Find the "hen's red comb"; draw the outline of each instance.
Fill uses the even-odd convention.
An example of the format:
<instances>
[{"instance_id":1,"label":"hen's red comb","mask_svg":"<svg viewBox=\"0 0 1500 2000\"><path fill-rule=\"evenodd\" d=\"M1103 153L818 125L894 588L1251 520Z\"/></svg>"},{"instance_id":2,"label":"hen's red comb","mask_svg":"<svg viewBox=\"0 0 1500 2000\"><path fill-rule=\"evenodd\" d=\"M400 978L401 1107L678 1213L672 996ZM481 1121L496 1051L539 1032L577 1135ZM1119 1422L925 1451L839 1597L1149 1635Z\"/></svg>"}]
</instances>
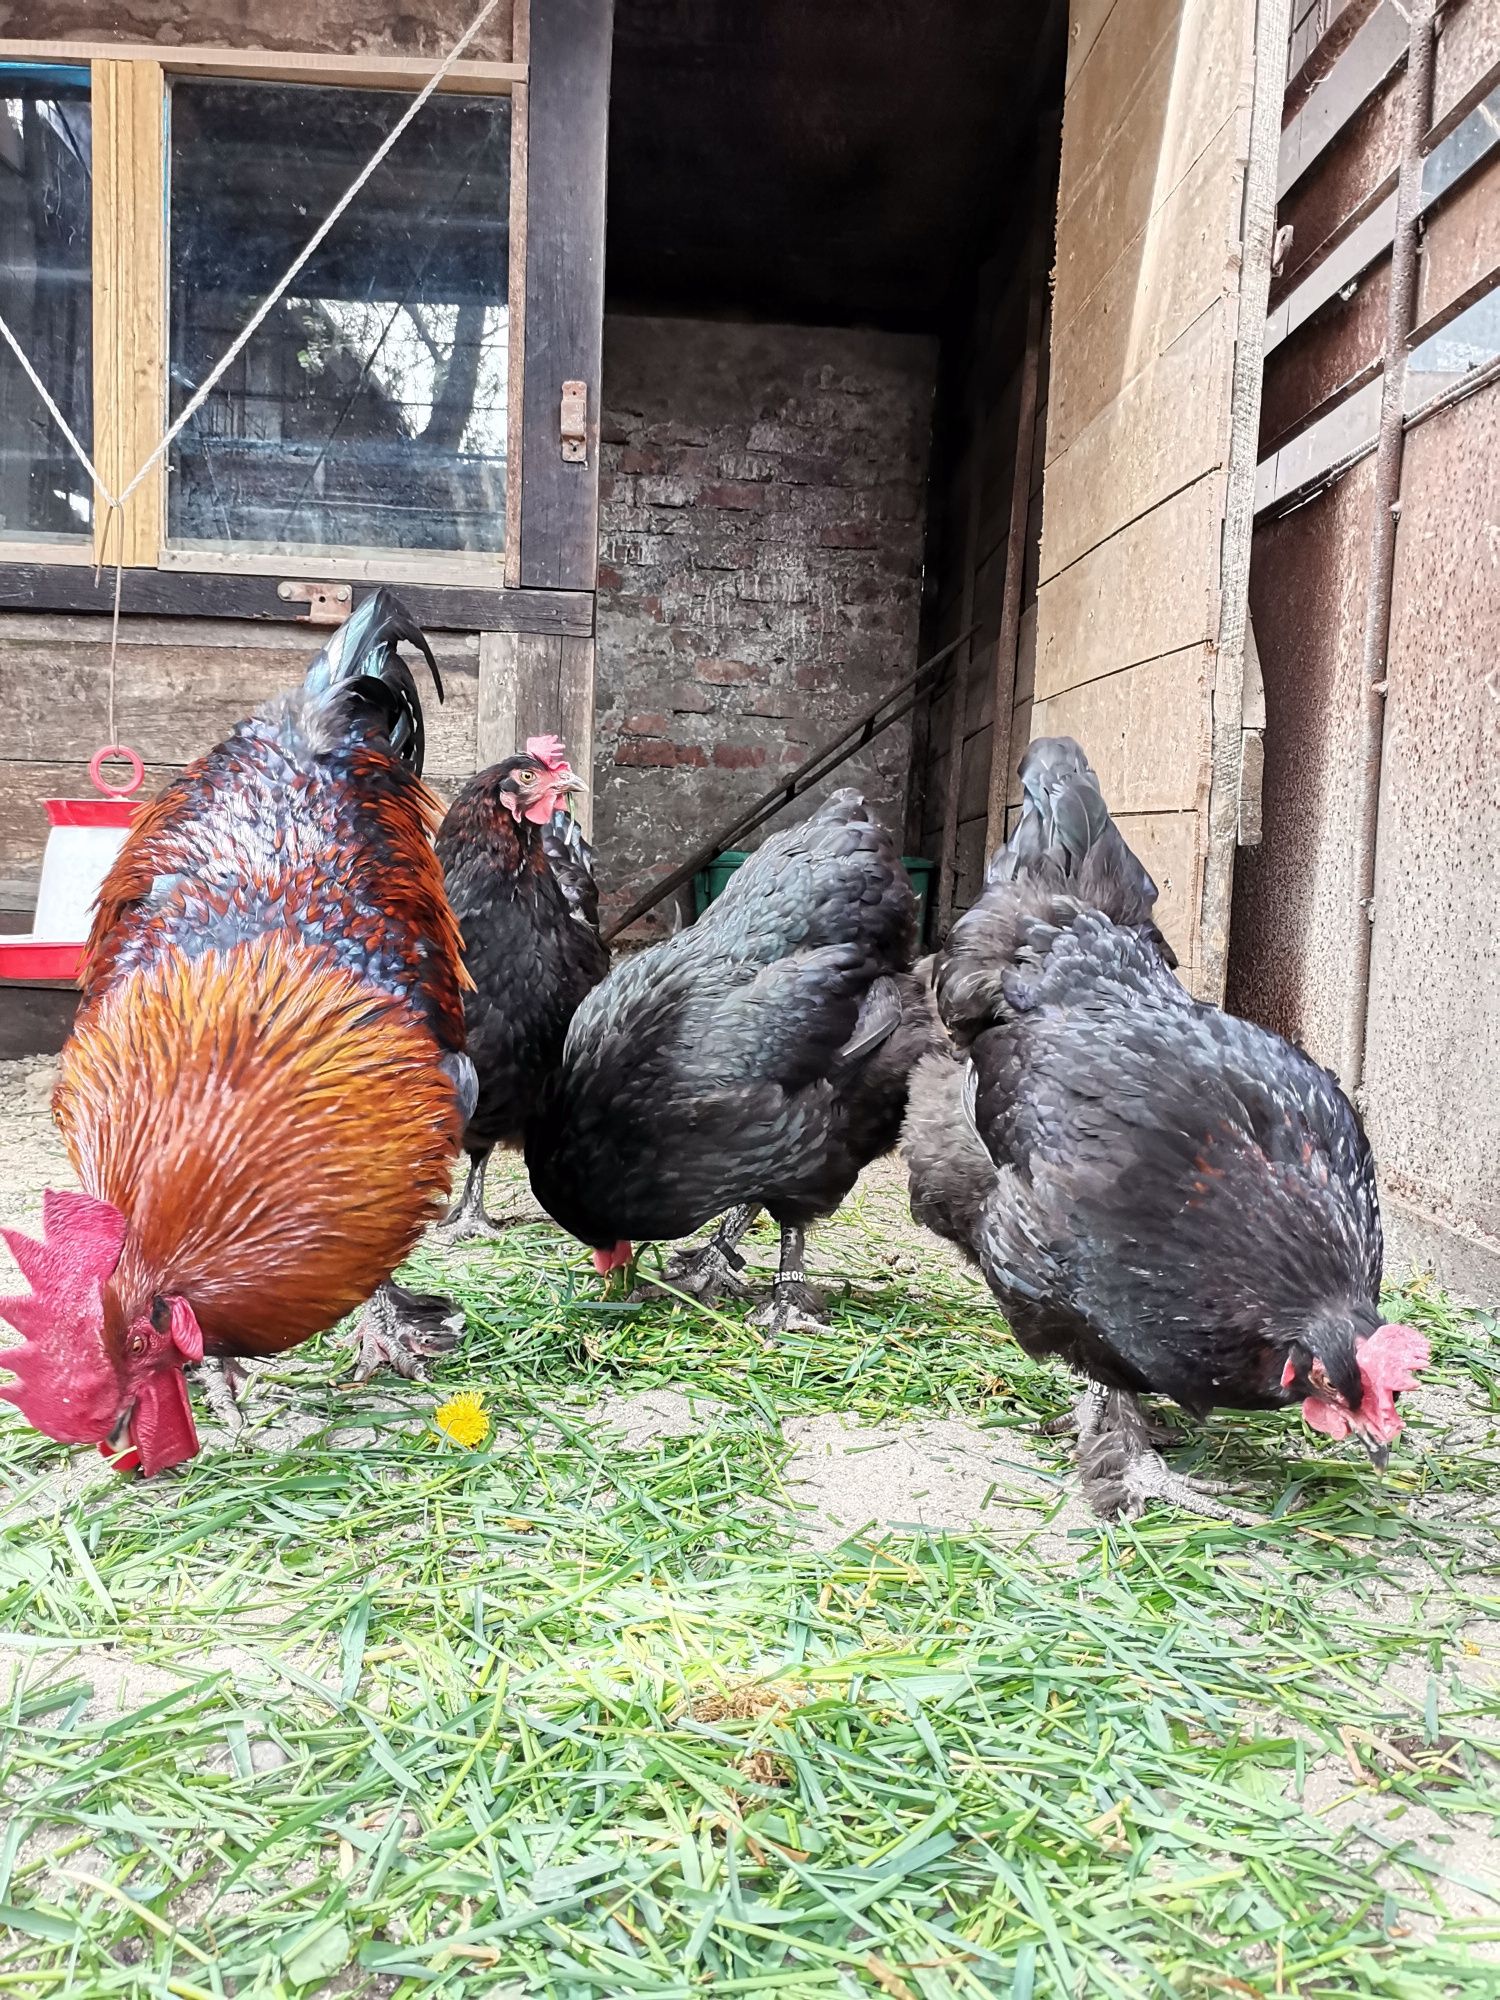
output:
<instances>
[{"instance_id":1,"label":"hen's red comb","mask_svg":"<svg viewBox=\"0 0 1500 2000\"><path fill-rule=\"evenodd\" d=\"M120 1383L103 1344L103 1285L118 1264L126 1233L126 1218L112 1205L80 1193L46 1190L43 1199L43 1239L39 1241L11 1228L0 1232L31 1288L30 1293L0 1298L0 1315L22 1335L22 1344L0 1350L0 1364L17 1378L0 1391L0 1397L13 1403L35 1427L62 1443L94 1443L110 1431L118 1413Z\"/></svg>"},{"instance_id":2,"label":"hen's red comb","mask_svg":"<svg viewBox=\"0 0 1500 2000\"><path fill-rule=\"evenodd\" d=\"M1417 1388L1416 1371L1427 1366L1430 1359L1430 1343L1416 1328L1400 1323L1385 1323L1357 1346L1358 1364L1364 1386L1361 1416L1367 1428L1384 1441L1394 1440L1404 1426L1395 1401L1396 1393Z\"/></svg>"},{"instance_id":3,"label":"hen's red comb","mask_svg":"<svg viewBox=\"0 0 1500 2000\"><path fill-rule=\"evenodd\" d=\"M556 735L548 734L528 738L526 742L526 755L533 760L540 763L550 770L559 770L567 767L567 754L563 740Z\"/></svg>"}]
</instances>

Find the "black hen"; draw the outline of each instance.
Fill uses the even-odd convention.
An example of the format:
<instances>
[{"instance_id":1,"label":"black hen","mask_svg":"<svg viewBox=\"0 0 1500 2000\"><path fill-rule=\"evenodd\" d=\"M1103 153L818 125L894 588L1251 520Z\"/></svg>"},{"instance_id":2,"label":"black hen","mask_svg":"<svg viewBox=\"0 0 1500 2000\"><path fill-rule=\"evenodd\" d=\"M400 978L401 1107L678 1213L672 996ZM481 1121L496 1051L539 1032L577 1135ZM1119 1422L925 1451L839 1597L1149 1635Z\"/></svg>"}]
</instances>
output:
<instances>
[{"instance_id":1,"label":"black hen","mask_svg":"<svg viewBox=\"0 0 1500 2000\"><path fill-rule=\"evenodd\" d=\"M1060 1355L1090 1379L1078 1412L1080 1472L1100 1513L1138 1512L1153 1495L1205 1510L1203 1490L1167 1471L1135 1397L1161 1392L1198 1417L1215 1407L1266 1408L1299 1401L1310 1424L1335 1438L1358 1432L1379 1465L1402 1426L1394 1398L1428 1357L1415 1330L1382 1324L1378 1306L1382 1243L1372 1157L1355 1113L1331 1076L1283 1038L1192 999L1173 976L1152 912L1157 889L1113 825L1082 750L1065 738L1034 743L1021 764L1027 807L978 904L956 924L936 967L939 1011L968 1062L928 1061L915 1075L905 1140L914 1214L976 1259L1028 1353Z\"/></svg>"},{"instance_id":2,"label":"black hen","mask_svg":"<svg viewBox=\"0 0 1500 2000\"><path fill-rule=\"evenodd\" d=\"M470 1163L465 1190L440 1232L451 1242L493 1235L507 1225L484 1212L484 1176L489 1155L497 1144L519 1144L561 1059L567 1029L578 1004L608 970L608 953L600 937L591 851L565 803L582 788L555 737L530 738L525 756L514 756L480 773L464 787L443 821L436 843L450 901L463 933L465 965L474 987L464 998L469 1053L477 1075L478 1097L463 1140Z\"/></svg>"},{"instance_id":3,"label":"black hen","mask_svg":"<svg viewBox=\"0 0 1500 2000\"><path fill-rule=\"evenodd\" d=\"M818 1303L802 1277L803 1234L808 1224L838 1207L867 1161L896 1142L910 1066L937 1030L924 989L906 975L915 942L915 902L894 844L853 791L841 791L807 821L769 838L695 926L622 962L579 1008L568 1035L562 1070L546 1114L527 1128L526 1155L534 1192L547 1211L594 1250L602 1272L628 1260L632 1241L680 1238L732 1210L711 1250L675 1267L673 1274L706 1292L714 1255L725 1265L755 1209L766 1207L782 1228L781 1267L765 1321L778 1328L812 1318Z\"/></svg>"}]
</instances>

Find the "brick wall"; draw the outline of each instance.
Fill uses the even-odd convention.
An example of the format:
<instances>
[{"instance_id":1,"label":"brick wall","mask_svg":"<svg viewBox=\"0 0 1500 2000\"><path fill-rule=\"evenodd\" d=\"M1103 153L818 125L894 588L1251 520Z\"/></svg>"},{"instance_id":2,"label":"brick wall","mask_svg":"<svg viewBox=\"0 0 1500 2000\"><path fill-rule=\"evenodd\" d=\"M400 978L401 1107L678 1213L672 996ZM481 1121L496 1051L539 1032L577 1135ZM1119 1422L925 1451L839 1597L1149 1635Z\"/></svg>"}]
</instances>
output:
<instances>
[{"instance_id":1,"label":"brick wall","mask_svg":"<svg viewBox=\"0 0 1500 2000\"><path fill-rule=\"evenodd\" d=\"M911 671L917 661L927 459L937 352L925 339L852 331L610 316L605 325L594 822L607 908L613 915L852 716ZM857 784L895 830L903 825L910 738L904 722L889 730L830 782Z\"/></svg>"}]
</instances>

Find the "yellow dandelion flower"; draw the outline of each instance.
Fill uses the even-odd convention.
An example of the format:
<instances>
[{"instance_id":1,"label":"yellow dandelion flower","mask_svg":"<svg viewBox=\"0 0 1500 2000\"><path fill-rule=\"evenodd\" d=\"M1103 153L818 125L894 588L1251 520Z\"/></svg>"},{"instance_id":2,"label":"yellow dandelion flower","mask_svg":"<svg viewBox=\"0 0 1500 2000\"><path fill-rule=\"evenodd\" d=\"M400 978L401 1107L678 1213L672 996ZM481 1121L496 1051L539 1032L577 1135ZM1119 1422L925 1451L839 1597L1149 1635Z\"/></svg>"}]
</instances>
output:
<instances>
[{"instance_id":1,"label":"yellow dandelion flower","mask_svg":"<svg viewBox=\"0 0 1500 2000\"><path fill-rule=\"evenodd\" d=\"M433 1420L437 1428L459 1446L471 1449L484 1443L490 1432L490 1421L478 1393L465 1391L433 1410Z\"/></svg>"}]
</instances>

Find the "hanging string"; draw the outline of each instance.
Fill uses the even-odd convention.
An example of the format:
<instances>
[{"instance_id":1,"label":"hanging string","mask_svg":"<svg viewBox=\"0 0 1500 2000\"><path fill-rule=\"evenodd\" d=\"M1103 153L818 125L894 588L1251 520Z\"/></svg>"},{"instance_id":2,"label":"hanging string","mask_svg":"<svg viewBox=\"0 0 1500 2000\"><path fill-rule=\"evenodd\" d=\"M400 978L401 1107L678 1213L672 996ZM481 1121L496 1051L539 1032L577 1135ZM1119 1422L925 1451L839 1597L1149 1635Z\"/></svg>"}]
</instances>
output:
<instances>
[{"instance_id":1,"label":"hanging string","mask_svg":"<svg viewBox=\"0 0 1500 2000\"><path fill-rule=\"evenodd\" d=\"M106 566L110 533L117 539L109 663L109 729L112 743L115 735L115 677L121 608L123 567L122 509L199 410L330 233L453 68L501 1L486 0L384 139L166 431L118 496L110 490L0 311L0 333L89 478L107 513L100 536L96 572Z\"/></svg>"}]
</instances>

